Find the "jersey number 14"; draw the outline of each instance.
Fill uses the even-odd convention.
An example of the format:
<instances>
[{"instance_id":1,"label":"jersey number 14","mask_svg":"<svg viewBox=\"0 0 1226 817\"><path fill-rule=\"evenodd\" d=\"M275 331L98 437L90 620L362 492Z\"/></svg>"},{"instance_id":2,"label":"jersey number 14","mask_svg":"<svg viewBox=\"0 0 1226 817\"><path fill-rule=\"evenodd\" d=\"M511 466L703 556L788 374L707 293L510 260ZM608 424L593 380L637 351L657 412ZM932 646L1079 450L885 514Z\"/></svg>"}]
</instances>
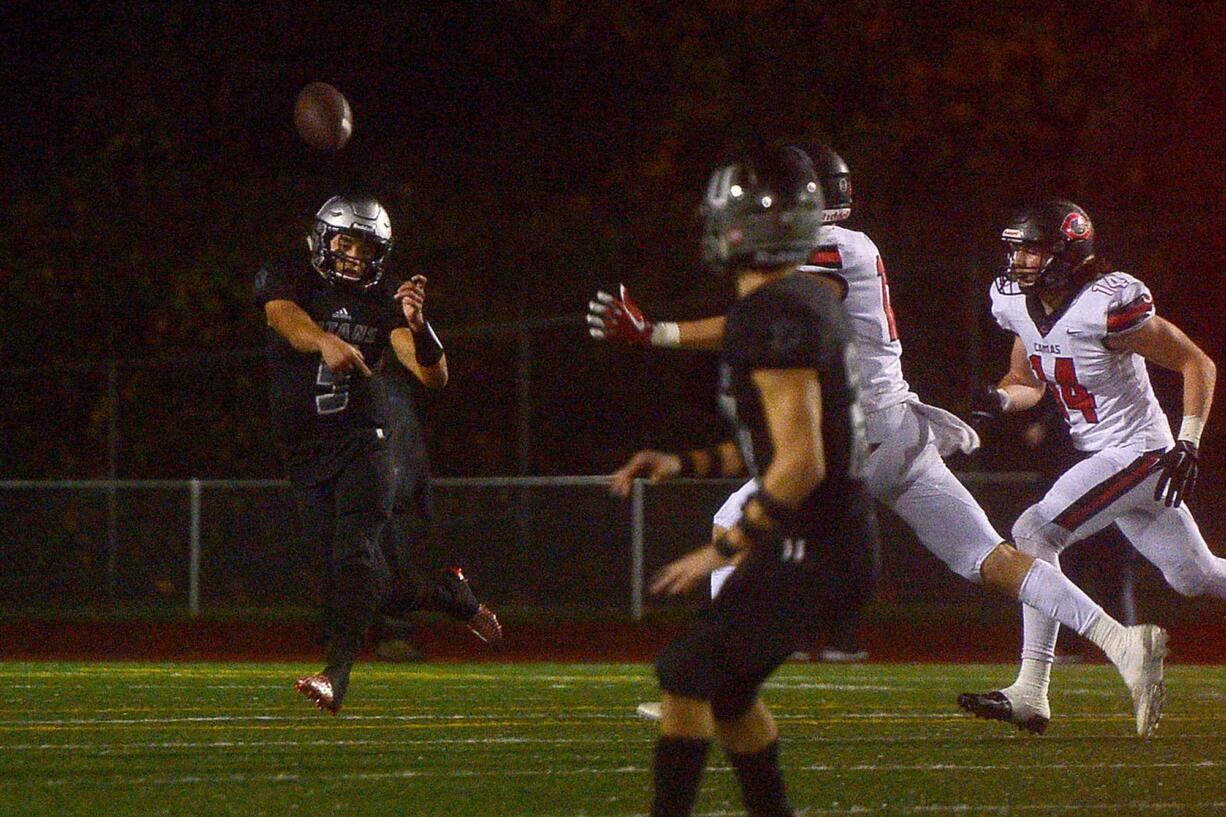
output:
<instances>
[{"instance_id":1,"label":"jersey number 14","mask_svg":"<svg viewBox=\"0 0 1226 817\"><path fill-rule=\"evenodd\" d=\"M1059 356L1055 361L1054 376L1054 392L1063 413L1068 420L1071 411L1080 411L1087 423L1098 423L1096 399L1094 395L1078 382L1073 358ZM1029 360L1036 377L1047 384L1052 382L1044 373L1040 355L1031 355Z\"/></svg>"}]
</instances>

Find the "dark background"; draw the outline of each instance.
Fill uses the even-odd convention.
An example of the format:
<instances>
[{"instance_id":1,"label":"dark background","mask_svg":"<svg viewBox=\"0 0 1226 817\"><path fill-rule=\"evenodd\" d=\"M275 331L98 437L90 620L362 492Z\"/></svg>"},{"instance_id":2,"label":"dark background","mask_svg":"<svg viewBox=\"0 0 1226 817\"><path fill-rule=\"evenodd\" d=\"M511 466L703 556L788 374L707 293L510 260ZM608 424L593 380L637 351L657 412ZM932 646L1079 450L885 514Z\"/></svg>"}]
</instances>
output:
<instances>
[{"instance_id":1,"label":"dark background","mask_svg":"<svg viewBox=\"0 0 1226 817\"><path fill-rule=\"evenodd\" d=\"M343 4L43 7L36 15L16 6L3 13L6 98L0 267L4 322L0 355L0 478L91 477L116 472L130 478L278 476L282 469L266 420L262 358L263 321L250 302L251 277L268 255L300 250L311 215L327 197L341 190L370 190L389 208L398 234L393 271L430 275L429 313L447 341L454 379L443 394L422 397L435 470L443 475L607 472L637 447L709 443L723 431L714 418L712 365L700 354L608 350L588 341L578 318L593 290L625 281L654 316L695 317L724 309L728 293L698 265L695 207L708 170L747 139L828 140L850 163L858 197L851 226L873 236L889 266L908 379L925 400L965 413L972 387L1004 373L1010 343L988 315L988 282L1004 259L997 239L1000 221L1016 203L1035 195L1071 197L1090 211L1101 252L1150 284L1160 310L1218 360L1225 354L1221 324L1226 257L1223 18L1220 3L1082 2L617 3L596 2L426 4L398 10ZM355 114L355 137L335 156L308 151L293 132L290 113L297 90L309 81L330 81L347 95ZM529 445L517 439L516 321L571 317L530 331ZM1006 429L978 466L1014 468L1032 464ZM1217 417L1204 439L1206 471L1220 470L1224 425ZM1179 377L1159 372L1155 383L1177 423L1180 409ZM107 397L108 360L118 360L115 399ZM118 450L108 451L108 420L117 411Z\"/></svg>"}]
</instances>

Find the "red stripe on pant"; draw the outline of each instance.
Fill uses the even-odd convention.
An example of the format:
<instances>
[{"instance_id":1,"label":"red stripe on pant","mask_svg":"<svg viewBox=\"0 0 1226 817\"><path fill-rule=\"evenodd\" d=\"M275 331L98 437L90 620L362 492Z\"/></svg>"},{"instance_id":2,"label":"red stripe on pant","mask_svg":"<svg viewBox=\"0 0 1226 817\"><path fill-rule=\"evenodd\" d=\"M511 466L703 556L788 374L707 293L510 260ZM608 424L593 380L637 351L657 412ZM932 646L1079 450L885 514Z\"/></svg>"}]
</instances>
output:
<instances>
[{"instance_id":1,"label":"red stripe on pant","mask_svg":"<svg viewBox=\"0 0 1226 817\"><path fill-rule=\"evenodd\" d=\"M1052 521L1070 532L1140 483L1149 475L1159 458L1159 453L1151 452L1140 456L1124 469L1100 483L1074 502Z\"/></svg>"}]
</instances>

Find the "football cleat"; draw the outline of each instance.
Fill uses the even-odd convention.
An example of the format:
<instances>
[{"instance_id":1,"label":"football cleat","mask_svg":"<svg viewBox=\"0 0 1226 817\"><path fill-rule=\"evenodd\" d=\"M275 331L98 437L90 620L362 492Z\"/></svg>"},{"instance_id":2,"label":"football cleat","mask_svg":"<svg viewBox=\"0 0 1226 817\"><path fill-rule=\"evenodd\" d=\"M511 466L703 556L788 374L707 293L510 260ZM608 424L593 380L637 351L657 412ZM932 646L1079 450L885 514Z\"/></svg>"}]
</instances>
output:
<instances>
[{"instance_id":1,"label":"football cleat","mask_svg":"<svg viewBox=\"0 0 1226 817\"><path fill-rule=\"evenodd\" d=\"M495 614L486 605L481 604L477 612L467 622L468 628L481 640L488 643L499 641L502 637L502 627Z\"/></svg>"},{"instance_id":2,"label":"football cleat","mask_svg":"<svg viewBox=\"0 0 1226 817\"><path fill-rule=\"evenodd\" d=\"M1033 707L1021 701L1016 707L1002 691L993 691L985 694L973 693L963 693L958 696L957 703L960 708L980 718L1003 721L1015 724L1021 730L1035 734L1043 734L1050 723L1050 711L1040 712L1038 707Z\"/></svg>"},{"instance_id":3,"label":"football cleat","mask_svg":"<svg viewBox=\"0 0 1226 817\"><path fill-rule=\"evenodd\" d=\"M339 712L340 704L335 698L332 680L325 673L320 672L298 679L294 686L295 690L316 704L317 708L335 715Z\"/></svg>"},{"instance_id":4,"label":"football cleat","mask_svg":"<svg viewBox=\"0 0 1226 817\"><path fill-rule=\"evenodd\" d=\"M1164 629L1154 625L1135 625L1127 628L1128 643L1119 670L1131 693L1136 717L1136 728L1138 736L1145 738L1152 736L1160 721L1165 700L1164 671L1164 659L1169 653L1167 645L1169 636Z\"/></svg>"},{"instance_id":5,"label":"football cleat","mask_svg":"<svg viewBox=\"0 0 1226 817\"><path fill-rule=\"evenodd\" d=\"M502 627L495 614L484 604L479 602L469 586L468 581L459 567L452 567L443 571L443 580L440 586L440 591L446 598L444 611L467 624L469 629L484 642L491 643L500 640L502 636Z\"/></svg>"},{"instance_id":6,"label":"football cleat","mask_svg":"<svg viewBox=\"0 0 1226 817\"><path fill-rule=\"evenodd\" d=\"M636 713L641 717L649 720L659 722L662 718L662 703L658 701L644 702L639 704L636 709Z\"/></svg>"}]
</instances>

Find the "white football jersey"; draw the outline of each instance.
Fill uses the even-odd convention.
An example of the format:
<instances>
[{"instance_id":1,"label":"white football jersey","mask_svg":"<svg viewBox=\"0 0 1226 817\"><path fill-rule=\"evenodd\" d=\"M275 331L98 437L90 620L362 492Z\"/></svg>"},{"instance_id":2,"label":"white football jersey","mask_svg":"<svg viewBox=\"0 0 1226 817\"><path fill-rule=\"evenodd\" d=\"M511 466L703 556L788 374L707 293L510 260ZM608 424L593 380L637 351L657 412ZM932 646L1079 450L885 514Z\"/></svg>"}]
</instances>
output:
<instances>
[{"instance_id":1,"label":"white football jersey","mask_svg":"<svg viewBox=\"0 0 1226 817\"><path fill-rule=\"evenodd\" d=\"M901 370L902 345L899 340L889 296L889 286L885 268L876 245L863 233L833 225L822 228L821 244L800 271L834 278L842 282L845 292L843 303L852 327L861 380L861 402L866 413L871 413L911 399L912 394Z\"/></svg>"},{"instance_id":2,"label":"white football jersey","mask_svg":"<svg viewBox=\"0 0 1226 817\"><path fill-rule=\"evenodd\" d=\"M1156 315L1151 293L1141 281L1123 272L1114 272L1085 285L1063 310L1047 315L1037 296L1003 295L991 286L992 313L1000 326L1018 336L1028 352L1032 370L1052 391L1069 425L1075 448L1097 452L1107 448L1133 448L1145 451L1167 448L1174 444L1169 425L1151 386L1144 358L1133 352L1108 350L1103 340L1136 330Z\"/></svg>"}]
</instances>

